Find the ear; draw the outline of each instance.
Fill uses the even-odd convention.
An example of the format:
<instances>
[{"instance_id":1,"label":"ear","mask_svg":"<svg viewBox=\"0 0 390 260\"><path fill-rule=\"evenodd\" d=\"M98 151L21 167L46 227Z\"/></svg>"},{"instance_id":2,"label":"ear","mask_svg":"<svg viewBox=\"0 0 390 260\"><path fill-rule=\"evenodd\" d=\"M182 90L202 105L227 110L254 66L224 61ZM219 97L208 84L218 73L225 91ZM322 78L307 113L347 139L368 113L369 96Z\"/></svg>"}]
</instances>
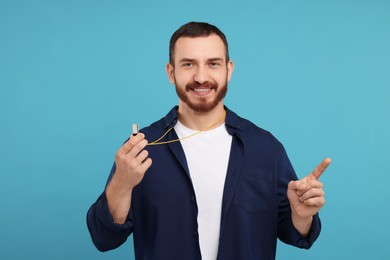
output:
<instances>
[{"instance_id":1,"label":"ear","mask_svg":"<svg viewBox=\"0 0 390 260\"><path fill-rule=\"evenodd\" d=\"M173 64L172 66L169 62L166 66L166 72L169 80L171 84L175 84L174 69Z\"/></svg>"},{"instance_id":2,"label":"ear","mask_svg":"<svg viewBox=\"0 0 390 260\"><path fill-rule=\"evenodd\" d=\"M229 60L228 64L227 65L228 78L227 76L228 83L230 81L232 74L234 70L234 64L232 60Z\"/></svg>"}]
</instances>

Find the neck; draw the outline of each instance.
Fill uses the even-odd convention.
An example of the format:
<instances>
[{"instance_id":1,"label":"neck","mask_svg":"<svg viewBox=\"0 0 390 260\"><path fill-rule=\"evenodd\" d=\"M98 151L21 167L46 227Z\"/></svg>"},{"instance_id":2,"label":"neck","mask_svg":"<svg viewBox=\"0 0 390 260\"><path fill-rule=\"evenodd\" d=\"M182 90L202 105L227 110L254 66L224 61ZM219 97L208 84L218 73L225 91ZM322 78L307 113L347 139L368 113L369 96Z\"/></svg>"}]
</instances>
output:
<instances>
[{"instance_id":1,"label":"neck","mask_svg":"<svg viewBox=\"0 0 390 260\"><path fill-rule=\"evenodd\" d=\"M215 107L215 108L208 112L197 112L189 108L186 104L180 103L178 111L179 119L180 123L190 129L200 131L209 128L208 130L213 129L221 125L225 122L225 118L222 118L225 112L222 102ZM214 125L211 127L209 126Z\"/></svg>"}]
</instances>

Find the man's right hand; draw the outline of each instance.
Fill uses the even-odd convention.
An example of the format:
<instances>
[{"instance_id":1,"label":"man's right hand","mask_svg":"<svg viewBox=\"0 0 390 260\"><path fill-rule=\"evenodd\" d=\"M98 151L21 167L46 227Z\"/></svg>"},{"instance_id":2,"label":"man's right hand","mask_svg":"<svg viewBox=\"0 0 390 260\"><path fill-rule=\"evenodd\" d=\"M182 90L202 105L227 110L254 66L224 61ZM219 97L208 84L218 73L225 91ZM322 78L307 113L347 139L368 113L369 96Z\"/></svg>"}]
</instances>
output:
<instances>
[{"instance_id":1,"label":"man's right hand","mask_svg":"<svg viewBox=\"0 0 390 260\"><path fill-rule=\"evenodd\" d=\"M131 204L131 196L133 188L141 182L147 169L151 166L152 162L151 158L148 157L148 152L144 149L148 142L145 138L144 134L141 133L135 136L131 136L129 140L119 149L115 157L116 170L111 180L106 189L106 195L109 209L115 223L121 224L125 223Z\"/></svg>"}]
</instances>

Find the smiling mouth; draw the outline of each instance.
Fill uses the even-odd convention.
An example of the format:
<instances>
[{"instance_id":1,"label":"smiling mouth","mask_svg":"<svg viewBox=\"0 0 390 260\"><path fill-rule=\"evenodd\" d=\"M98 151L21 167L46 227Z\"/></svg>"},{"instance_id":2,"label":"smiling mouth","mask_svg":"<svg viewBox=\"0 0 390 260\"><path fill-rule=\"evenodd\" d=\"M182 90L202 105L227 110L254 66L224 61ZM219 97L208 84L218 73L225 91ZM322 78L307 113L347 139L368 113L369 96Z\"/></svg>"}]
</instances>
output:
<instances>
[{"instance_id":1,"label":"smiling mouth","mask_svg":"<svg viewBox=\"0 0 390 260\"><path fill-rule=\"evenodd\" d=\"M200 97L204 97L210 94L213 90L216 92L218 87L216 83L210 82L206 82L202 84L200 84L196 82L190 82L190 83L186 85L186 91L190 91L195 94L195 95Z\"/></svg>"},{"instance_id":2,"label":"smiling mouth","mask_svg":"<svg viewBox=\"0 0 390 260\"><path fill-rule=\"evenodd\" d=\"M194 88L190 90L194 91L197 94L203 96L208 94L212 91L211 90L210 88Z\"/></svg>"},{"instance_id":3,"label":"smiling mouth","mask_svg":"<svg viewBox=\"0 0 390 260\"><path fill-rule=\"evenodd\" d=\"M192 90L196 91L194 92L204 93L208 92L212 89L206 88L197 88Z\"/></svg>"}]
</instances>

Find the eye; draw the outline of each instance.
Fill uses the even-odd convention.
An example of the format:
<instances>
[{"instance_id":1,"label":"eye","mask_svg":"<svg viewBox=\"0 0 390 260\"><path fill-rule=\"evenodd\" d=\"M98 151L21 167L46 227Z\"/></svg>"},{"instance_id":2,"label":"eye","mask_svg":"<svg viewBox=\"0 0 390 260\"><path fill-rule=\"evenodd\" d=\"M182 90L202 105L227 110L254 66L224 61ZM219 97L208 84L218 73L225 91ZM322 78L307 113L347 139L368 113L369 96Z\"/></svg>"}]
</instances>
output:
<instances>
[{"instance_id":1,"label":"eye","mask_svg":"<svg viewBox=\"0 0 390 260\"><path fill-rule=\"evenodd\" d=\"M211 68L215 68L221 65L220 64L219 62L210 62L209 65Z\"/></svg>"},{"instance_id":2,"label":"eye","mask_svg":"<svg viewBox=\"0 0 390 260\"><path fill-rule=\"evenodd\" d=\"M189 62L185 62L187 63L183 63L182 66L188 68L193 66L193 63Z\"/></svg>"}]
</instances>

